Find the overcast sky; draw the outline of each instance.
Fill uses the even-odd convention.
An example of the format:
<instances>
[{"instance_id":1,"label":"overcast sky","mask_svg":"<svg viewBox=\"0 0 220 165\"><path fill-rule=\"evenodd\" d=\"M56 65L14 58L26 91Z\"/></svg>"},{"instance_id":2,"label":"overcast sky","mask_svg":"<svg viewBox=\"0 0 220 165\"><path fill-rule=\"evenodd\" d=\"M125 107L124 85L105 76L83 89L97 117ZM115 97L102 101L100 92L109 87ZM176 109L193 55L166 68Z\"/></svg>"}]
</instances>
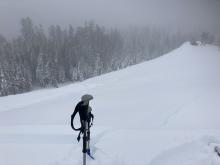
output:
<instances>
[{"instance_id":1,"label":"overcast sky","mask_svg":"<svg viewBox=\"0 0 220 165\"><path fill-rule=\"evenodd\" d=\"M144 26L154 24L170 28L171 27L179 28L182 30L189 30L191 31L196 29L212 31L214 32L220 30L220 0L0 0L0 33L8 37L16 35L20 28L20 19L26 17L30 17L35 24L41 24L46 27L52 24L58 24L64 27L70 24L74 26L82 25L86 21L95 21L96 23L110 27Z\"/></svg>"}]
</instances>

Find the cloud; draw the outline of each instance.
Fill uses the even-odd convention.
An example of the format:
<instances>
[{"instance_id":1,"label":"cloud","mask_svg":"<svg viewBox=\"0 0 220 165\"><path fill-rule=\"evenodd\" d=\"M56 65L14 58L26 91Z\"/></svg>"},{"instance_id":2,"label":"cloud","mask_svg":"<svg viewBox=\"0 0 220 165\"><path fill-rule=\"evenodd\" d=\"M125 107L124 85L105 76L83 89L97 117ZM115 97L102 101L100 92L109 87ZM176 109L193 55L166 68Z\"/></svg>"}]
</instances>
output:
<instances>
[{"instance_id":1,"label":"cloud","mask_svg":"<svg viewBox=\"0 0 220 165\"><path fill-rule=\"evenodd\" d=\"M182 28L182 30L191 30L203 27L204 29L208 29L210 31L218 31L219 27L219 19L220 11L219 13L220 5L219 0L0 0L0 33L10 36L10 35L14 35L18 32L20 19L28 16L32 18L35 24L41 24L46 27L52 24L58 24L62 26L67 26L70 24L77 26L82 24L86 21L92 20L99 24L112 27L142 26L145 26L149 24L156 24L160 26Z\"/></svg>"}]
</instances>

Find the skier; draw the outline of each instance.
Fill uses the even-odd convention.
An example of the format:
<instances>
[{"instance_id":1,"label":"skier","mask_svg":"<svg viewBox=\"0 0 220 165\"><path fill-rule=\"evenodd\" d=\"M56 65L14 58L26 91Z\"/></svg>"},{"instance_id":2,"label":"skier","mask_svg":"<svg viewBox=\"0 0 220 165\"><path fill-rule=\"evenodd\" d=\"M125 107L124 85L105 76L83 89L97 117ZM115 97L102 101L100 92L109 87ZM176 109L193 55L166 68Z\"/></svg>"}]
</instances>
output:
<instances>
[{"instance_id":1,"label":"skier","mask_svg":"<svg viewBox=\"0 0 220 165\"><path fill-rule=\"evenodd\" d=\"M86 154L87 154L93 159L95 159L91 156L89 143L90 141L90 128L93 124L94 115L91 113L92 109L89 105L89 100L90 102L93 98L93 96L88 94L86 94L81 97L81 101L77 104L73 113L71 116L71 126L73 130L78 131L79 131L79 134L77 138L78 142L80 141L81 135L82 133L83 135L83 151L82 149L83 155L83 160L86 161ZM81 127L77 128L75 128L73 122L75 117L77 113L79 113L80 119Z\"/></svg>"}]
</instances>

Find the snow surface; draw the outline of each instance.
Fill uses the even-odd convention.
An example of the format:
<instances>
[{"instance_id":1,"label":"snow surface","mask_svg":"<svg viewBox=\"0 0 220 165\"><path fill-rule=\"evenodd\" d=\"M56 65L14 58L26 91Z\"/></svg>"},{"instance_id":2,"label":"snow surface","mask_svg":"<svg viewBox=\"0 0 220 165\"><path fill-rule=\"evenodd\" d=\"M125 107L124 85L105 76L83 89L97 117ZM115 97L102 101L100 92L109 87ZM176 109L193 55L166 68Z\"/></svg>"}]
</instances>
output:
<instances>
[{"instance_id":1,"label":"snow surface","mask_svg":"<svg viewBox=\"0 0 220 165\"><path fill-rule=\"evenodd\" d=\"M88 158L88 165L220 165L220 159L214 151L214 146L220 146L220 113L219 109L220 105L220 51L217 47L209 45L203 46L192 46L187 42L179 48L157 59L139 64L119 71L110 73L81 82L69 85L56 89L44 89L18 95L4 97L0 98L0 165L78 165L82 164L82 142L76 142L77 132L73 132L70 127L70 118L75 106L80 99L81 95L88 93L93 95L94 99L91 103L95 117L94 127L92 128L91 149L96 159L92 160Z\"/></svg>"}]
</instances>

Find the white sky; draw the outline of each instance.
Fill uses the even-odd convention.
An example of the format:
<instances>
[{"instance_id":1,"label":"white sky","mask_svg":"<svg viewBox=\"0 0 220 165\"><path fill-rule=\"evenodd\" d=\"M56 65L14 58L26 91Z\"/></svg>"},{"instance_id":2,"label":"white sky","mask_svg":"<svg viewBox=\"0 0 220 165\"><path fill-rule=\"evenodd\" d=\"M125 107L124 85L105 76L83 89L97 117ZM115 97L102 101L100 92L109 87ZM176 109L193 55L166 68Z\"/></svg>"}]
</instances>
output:
<instances>
[{"instance_id":1,"label":"white sky","mask_svg":"<svg viewBox=\"0 0 220 165\"><path fill-rule=\"evenodd\" d=\"M184 30L207 29L214 32L220 30L220 0L0 0L0 33L9 37L14 36L20 30L20 19L24 17L30 17L35 24L41 24L46 27L52 24L58 24L62 26L67 26L71 24L74 26L82 25L86 21L94 21L99 24L111 27L143 26L150 24L156 24L170 28L170 27L183 28Z\"/></svg>"}]
</instances>

